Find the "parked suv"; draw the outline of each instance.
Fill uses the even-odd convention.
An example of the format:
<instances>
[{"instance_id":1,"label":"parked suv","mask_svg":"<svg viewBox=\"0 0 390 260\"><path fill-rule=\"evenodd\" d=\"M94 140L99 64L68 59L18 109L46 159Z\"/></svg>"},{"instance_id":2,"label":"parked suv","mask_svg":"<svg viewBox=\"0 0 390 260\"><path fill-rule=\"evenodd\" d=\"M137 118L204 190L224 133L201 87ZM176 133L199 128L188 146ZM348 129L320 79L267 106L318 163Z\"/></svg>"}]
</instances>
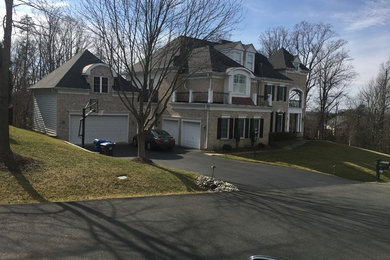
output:
<instances>
[{"instance_id":1,"label":"parked suv","mask_svg":"<svg viewBox=\"0 0 390 260\"><path fill-rule=\"evenodd\" d=\"M145 138L145 146L147 150L153 149L156 148L162 148L171 150L175 145L175 139L167 132L163 130L154 129L146 133ZM133 136L133 145L136 146L138 145L138 135Z\"/></svg>"}]
</instances>

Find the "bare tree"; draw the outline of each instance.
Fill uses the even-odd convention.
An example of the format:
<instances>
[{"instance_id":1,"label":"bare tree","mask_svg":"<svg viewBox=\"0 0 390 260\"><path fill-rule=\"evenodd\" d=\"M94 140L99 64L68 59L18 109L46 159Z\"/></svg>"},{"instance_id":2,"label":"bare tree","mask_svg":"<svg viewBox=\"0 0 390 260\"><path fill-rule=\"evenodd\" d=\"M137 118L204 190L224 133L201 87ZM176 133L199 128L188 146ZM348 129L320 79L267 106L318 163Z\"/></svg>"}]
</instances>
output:
<instances>
[{"instance_id":1,"label":"bare tree","mask_svg":"<svg viewBox=\"0 0 390 260\"><path fill-rule=\"evenodd\" d=\"M12 20L13 0L5 0L6 12L5 23L3 23L4 33L4 37L3 44L1 47L0 80L0 162L2 162L9 167L14 163L13 154L10 148L9 134L8 117L9 98L10 88L10 52L11 46L12 24Z\"/></svg>"},{"instance_id":2,"label":"bare tree","mask_svg":"<svg viewBox=\"0 0 390 260\"><path fill-rule=\"evenodd\" d=\"M145 148L143 144L146 131L150 130L162 115L174 91L191 71L189 61L193 50L197 44L197 39L207 40L219 35L223 32L228 32L236 22L240 11L240 5L232 0L140 0L127 1L86 0L83 4L83 14L91 25L91 29L106 47L106 52L110 55L109 59L114 67L127 74L131 85L138 89L138 93L120 92L120 97L124 105L135 117L138 127L138 157L145 158ZM154 100L158 95L158 101Z\"/></svg>"},{"instance_id":3,"label":"bare tree","mask_svg":"<svg viewBox=\"0 0 390 260\"><path fill-rule=\"evenodd\" d=\"M324 50L319 53L318 58L320 61L317 68L318 104L320 115L320 117L318 129L320 134L320 138L324 138L324 132L328 114L336 107L338 106L341 100L346 94L346 90L352 80L356 75L350 62L349 54L344 50L328 55L329 51L328 50Z\"/></svg>"},{"instance_id":4,"label":"bare tree","mask_svg":"<svg viewBox=\"0 0 390 260\"><path fill-rule=\"evenodd\" d=\"M278 26L280 27L270 28L268 29L259 36L259 40L261 47L260 52L267 57L269 57L275 53L277 51L282 48L284 48L290 51L293 46L292 39L290 31L286 28L282 26Z\"/></svg>"},{"instance_id":5,"label":"bare tree","mask_svg":"<svg viewBox=\"0 0 390 260\"><path fill-rule=\"evenodd\" d=\"M316 85L318 81L317 79L319 71L317 69L320 65L322 61L340 50L346 45L347 41L340 39L336 39L337 35L331 25L322 23L314 24L303 21L294 26L294 28L290 31L283 27L272 28L261 34L260 39L261 48L266 54L271 55L282 47L293 53L298 55L301 61L309 70L306 83L305 98L305 108L311 97L312 90Z\"/></svg>"},{"instance_id":6,"label":"bare tree","mask_svg":"<svg viewBox=\"0 0 390 260\"><path fill-rule=\"evenodd\" d=\"M365 113L367 114L367 118L365 126L366 129L370 129L365 137L369 139L368 147L381 151L386 151L385 146L389 146L389 144L386 145L386 134L390 130L387 126L386 121L390 121L387 113L390 108L390 59L384 64L382 64L379 72L376 78L370 81L367 88L362 90L360 94L361 105L365 108Z\"/></svg>"}]
</instances>

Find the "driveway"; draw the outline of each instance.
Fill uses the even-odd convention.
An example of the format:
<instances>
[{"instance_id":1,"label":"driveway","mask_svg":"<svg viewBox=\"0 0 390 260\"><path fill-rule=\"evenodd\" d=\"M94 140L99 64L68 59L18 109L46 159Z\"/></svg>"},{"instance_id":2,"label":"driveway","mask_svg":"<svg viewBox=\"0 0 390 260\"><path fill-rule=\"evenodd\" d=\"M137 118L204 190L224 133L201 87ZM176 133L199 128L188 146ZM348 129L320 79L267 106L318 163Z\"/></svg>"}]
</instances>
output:
<instances>
[{"instance_id":1,"label":"driveway","mask_svg":"<svg viewBox=\"0 0 390 260\"><path fill-rule=\"evenodd\" d=\"M236 184L241 189L253 191L275 189L285 189L334 185L343 184L352 184L357 182L333 176L314 173L297 169L262 164L245 162L226 159L216 156L210 156L199 150L176 147L171 151L157 150L147 151L147 157L151 159L156 163L170 167L184 170L197 172L202 174L212 176L212 171L211 166L215 165L214 177L220 179ZM116 147L114 156L125 158L134 158L137 153L135 147L123 145Z\"/></svg>"},{"instance_id":2,"label":"driveway","mask_svg":"<svg viewBox=\"0 0 390 260\"><path fill-rule=\"evenodd\" d=\"M241 192L120 199L71 203L49 203L30 205L12 205L0 207L0 259L7 259L147 259L245 259L254 254L264 254L286 259L389 259L390 239L390 186L384 185L359 183L330 176L279 167L231 161L205 155L201 151L179 149L170 154L153 150L149 155L155 162L170 166L210 174L209 164L216 164L216 177L236 183L241 188ZM117 149L116 155L126 157L128 152Z\"/></svg>"}]
</instances>

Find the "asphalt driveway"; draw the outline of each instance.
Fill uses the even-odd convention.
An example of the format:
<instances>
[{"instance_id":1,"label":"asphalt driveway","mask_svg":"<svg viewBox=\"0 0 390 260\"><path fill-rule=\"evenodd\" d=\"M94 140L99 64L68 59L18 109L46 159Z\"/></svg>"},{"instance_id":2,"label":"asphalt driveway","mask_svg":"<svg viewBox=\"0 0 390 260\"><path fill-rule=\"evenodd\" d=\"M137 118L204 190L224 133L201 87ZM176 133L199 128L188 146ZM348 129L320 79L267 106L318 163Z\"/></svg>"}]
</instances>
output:
<instances>
[{"instance_id":1,"label":"asphalt driveway","mask_svg":"<svg viewBox=\"0 0 390 260\"><path fill-rule=\"evenodd\" d=\"M214 177L220 179L236 184L241 189L253 191L275 189L285 189L334 185L341 184L352 184L357 182L333 176L314 173L297 169L262 164L245 162L226 159L216 156L211 156L199 150L176 147L172 151L158 150L147 151L147 157L153 160L155 163L171 167L200 173L204 175L212 176L212 170L211 166L215 165ZM135 147L126 145L116 147L114 156L125 158L134 158L137 153Z\"/></svg>"},{"instance_id":2,"label":"asphalt driveway","mask_svg":"<svg viewBox=\"0 0 390 260\"><path fill-rule=\"evenodd\" d=\"M71 203L47 203L31 205L12 205L0 207L0 259L189 259L245 259L254 254L267 254L283 259L389 259L390 245L390 186L355 182L335 177L280 167L232 161L205 155L201 151L180 149L170 153L154 151L148 154L155 162L174 167L211 174L210 164L216 165L216 177L236 183L241 192L120 199ZM116 156L128 157L128 152L117 149Z\"/></svg>"}]
</instances>

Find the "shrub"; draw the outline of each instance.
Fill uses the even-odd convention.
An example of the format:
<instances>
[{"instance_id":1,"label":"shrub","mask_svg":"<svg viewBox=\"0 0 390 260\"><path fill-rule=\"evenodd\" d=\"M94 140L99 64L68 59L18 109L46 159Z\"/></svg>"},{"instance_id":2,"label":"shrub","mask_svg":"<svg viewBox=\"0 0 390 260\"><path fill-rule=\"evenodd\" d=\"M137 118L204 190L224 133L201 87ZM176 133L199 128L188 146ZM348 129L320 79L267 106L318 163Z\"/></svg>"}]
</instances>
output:
<instances>
[{"instance_id":1,"label":"shrub","mask_svg":"<svg viewBox=\"0 0 390 260\"><path fill-rule=\"evenodd\" d=\"M296 139L296 135L295 133L287 132L278 132L276 133L270 133L269 137L270 141L270 142L275 141L293 140Z\"/></svg>"},{"instance_id":2,"label":"shrub","mask_svg":"<svg viewBox=\"0 0 390 260\"><path fill-rule=\"evenodd\" d=\"M224 144L222 148L223 150L227 151L231 151L232 150L232 146L229 144Z\"/></svg>"}]
</instances>

